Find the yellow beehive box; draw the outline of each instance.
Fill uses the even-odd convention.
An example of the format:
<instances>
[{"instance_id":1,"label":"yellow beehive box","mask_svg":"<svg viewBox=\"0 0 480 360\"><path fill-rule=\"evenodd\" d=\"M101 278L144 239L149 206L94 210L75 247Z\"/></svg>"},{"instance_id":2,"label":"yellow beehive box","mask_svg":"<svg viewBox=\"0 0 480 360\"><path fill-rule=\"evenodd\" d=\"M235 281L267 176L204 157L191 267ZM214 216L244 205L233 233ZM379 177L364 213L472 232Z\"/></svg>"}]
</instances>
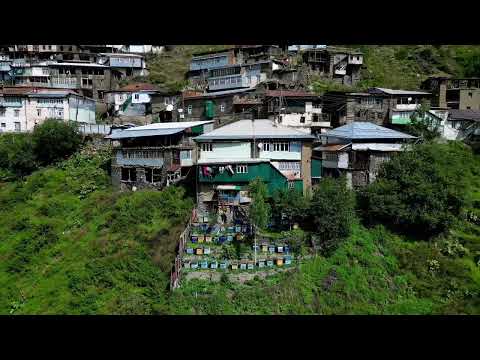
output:
<instances>
[{"instance_id":1,"label":"yellow beehive box","mask_svg":"<svg viewBox=\"0 0 480 360\"><path fill-rule=\"evenodd\" d=\"M234 270L238 269L238 264L234 263L231 264L231 269Z\"/></svg>"},{"instance_id":2,"label":"yellow beehive box","mask_svg":"<svg viewBox=\"0 0 480 360\"><path fill-rule=\"evenodd\" d=\"M199 235L198 237L198 241L199 243L203 243L205 239L205 236L203 235Z\"/></svg>"},{"instance_id":3,"label":"yellow beehive box","mask_svg":"<svg viewBox=\"0 0 480 360\"><path fill-rule=\"evenodd\" d=\"M264 252L268 252L268 245L266 244L262 244L261 247L261 251Z\"/></svg>"},{"instance_id":4,"label":"yellow beehive box","mask_svg":"<svg viewBox=\"0 0 480 360\"><path fill-rule=\"evenodd\" d=\"M196 251L197 256L198 255L202 255L203 253L203 248L197 248Z\"/></svg>"},{"instance_id":5,"label":"yellow beehive box","mask_svg":"<svg viewBox=\"0 0 480 360\"><path fill-rule=\"evenodd\" d=\"M283 258L279 258L277 259L276 260L276 265L279 266L283 266L284 263Z\"/></svg>"}]
</instances>

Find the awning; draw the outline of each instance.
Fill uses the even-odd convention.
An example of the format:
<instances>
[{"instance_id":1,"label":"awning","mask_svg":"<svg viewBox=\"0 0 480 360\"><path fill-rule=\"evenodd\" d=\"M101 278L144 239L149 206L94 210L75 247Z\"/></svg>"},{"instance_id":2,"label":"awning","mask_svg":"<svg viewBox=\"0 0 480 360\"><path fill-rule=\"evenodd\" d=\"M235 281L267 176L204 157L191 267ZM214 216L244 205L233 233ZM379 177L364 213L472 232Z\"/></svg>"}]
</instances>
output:
<instances>
[{"instance_id":1,"label":"awning","mask_svg":"<svg viewBox=\"0 0 480 360\"><path fill-rule=\"evenodd\" d=\"M357 151L381 151L385 152L396 151L402 151L402 148L403 144L399 144L371 143L360 143L356 144L352 144L352 150Z\"/></svg>"},{"instance_id":2,"label":"awning","mask_svg":"<svg viewBox=\"0 0 480 360\"><path fill-rule=\"evenodd\" d=\"M240 191L241 189L241 187L236 185L218 185L217 188L217 190L235 190Z\"/></svg>"}]
</instances>

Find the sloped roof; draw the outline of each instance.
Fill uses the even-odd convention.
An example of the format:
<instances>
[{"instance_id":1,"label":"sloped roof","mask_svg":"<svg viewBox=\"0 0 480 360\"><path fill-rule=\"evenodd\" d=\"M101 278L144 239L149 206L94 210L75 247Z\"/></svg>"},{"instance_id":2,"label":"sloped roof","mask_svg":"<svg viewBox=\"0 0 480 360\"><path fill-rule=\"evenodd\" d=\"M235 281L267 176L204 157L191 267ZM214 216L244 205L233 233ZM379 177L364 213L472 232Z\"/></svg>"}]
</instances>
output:
<instances>
[{"instance_id":1,"label":"sloped roof","mask_svg":"<svg viewBox=\"0 0 480 360\"><path fill-rule=\"evenodd\" d=\"M480 121L480 110L472 110L470 109L466 110L450 109L449 112L449 117L448 115L449 120L463 120Z\"/></svg>"},{"instance_id":2,"label":"sloped roof","mask_svg":"<svg viewBox=\"0 0 480 360\"><path fill-rule=\"evenodd\" d=\"M326 132L326 136L344 139L412 139L416 138L416 137L394 130L384 127L375 124L370 122L353 122Z\"/></svg>"},{"instance_id":3,"label":"sloped roof","mask_svg":"<svg viewBox=\"0 0 480 360\"><path fill-rule=\"evenodd\" d=\"M392 89L375 87L370 89L369 88L369 92L382 92L388 95L431 95L431 93L427 92L417 91L413 91L396 89Z\"/></svg>"},{"instance_id":4,"label":"sloped roof","mask_svg":"<svg viewBox=\"0 0 480 360\"><path fill-rule=\"evenodd\" d=\"M115 139L134 138L142 137L159 136L164 136L171 135L182 132L188 128L214 122L212 121L193 121L189 122L182 122L162 123L158 123L141 126L134 127L123 130L117 131L109 135L105 138L117 140Z\"/></svg>"},{"instance_id":5,"label":"sloped roof","mask_svg":"<svg viewBox=\"0 0 480 360\"><path fill-rule=\"evenodd\" d=\"M158 89L155 85L146 83L133 83L124 86L115 91L120 92L126 92L145 91L157 91Z\"/></svg>"},{"instance_id":6,"label":"sloped roof","mask_svg":"<svg viewBox=\"0 0 480 360\"><path fill-rule=\"evenodd\" d=\"M279 96L288 97L319 97L319 96L313 93L305 91L289 90L266 90L266 96L273 97L281 97Z\"/></svg>"},{"instance_id":7,"label":"sloped roof","mask_svg":"<svg viewBox=\"0 0 480 360\"><path fill-rule=\"evenodd\" d=\"M276 124L272 120L264 119L257 119L255 120L240 120L224 126L207 133L194 138L195 141L216 140L243 139L250 139L254 138L261 139L315 139L315 137L297 130L295 130L285 126Z\"/></svg>"}]
</instances>

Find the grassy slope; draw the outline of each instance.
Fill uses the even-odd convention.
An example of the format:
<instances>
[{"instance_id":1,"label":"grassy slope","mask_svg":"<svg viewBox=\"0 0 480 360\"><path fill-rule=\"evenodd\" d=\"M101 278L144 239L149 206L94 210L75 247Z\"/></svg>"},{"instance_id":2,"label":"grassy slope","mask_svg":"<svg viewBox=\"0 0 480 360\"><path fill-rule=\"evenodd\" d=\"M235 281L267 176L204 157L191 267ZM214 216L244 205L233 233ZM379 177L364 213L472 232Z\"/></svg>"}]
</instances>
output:
<instances>
[{"instance_id":1,"label":"grassy slope","mask_svg":"<svg viewBox=\"0 0 480 360\"><path fill-rule=\"evenodd\" d=\"M169 281L169 274L178 232L192 205L190 201L182 200L182 191L173 187L164 192L148 191L127 195L113 192L109 185L108 175L100 167L104 162L101 155L90 153L76 156L68 161L60 168L50 168L37 171L24 182L0 185L0 287L2 291L0 298L0 314L138 314L161 313L166 298L165 291Z\"/></svg>"}]
</instances>

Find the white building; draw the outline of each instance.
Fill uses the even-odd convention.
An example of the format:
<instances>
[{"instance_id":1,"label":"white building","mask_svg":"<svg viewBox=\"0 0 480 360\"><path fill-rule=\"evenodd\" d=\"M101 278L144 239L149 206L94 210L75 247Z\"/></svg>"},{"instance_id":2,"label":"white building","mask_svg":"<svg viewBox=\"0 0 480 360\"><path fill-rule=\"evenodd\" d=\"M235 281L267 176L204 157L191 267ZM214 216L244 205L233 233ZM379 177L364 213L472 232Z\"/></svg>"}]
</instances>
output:
<instances>
[{"instance_id":1,"label":"white building","mask_svg":"<svg viewBox=\"0 0 480 360\"><path fill-rule=\"evenodd\" d=\"M81 96L72 91L64 90L35 89L29 88L8 88L0 91L0 132L9 132L32 131L36 124L40 124L49 118L61 119L65 121L75 121L80 123L95 124L95 100Z\"/></svg>"}]
</instances>

